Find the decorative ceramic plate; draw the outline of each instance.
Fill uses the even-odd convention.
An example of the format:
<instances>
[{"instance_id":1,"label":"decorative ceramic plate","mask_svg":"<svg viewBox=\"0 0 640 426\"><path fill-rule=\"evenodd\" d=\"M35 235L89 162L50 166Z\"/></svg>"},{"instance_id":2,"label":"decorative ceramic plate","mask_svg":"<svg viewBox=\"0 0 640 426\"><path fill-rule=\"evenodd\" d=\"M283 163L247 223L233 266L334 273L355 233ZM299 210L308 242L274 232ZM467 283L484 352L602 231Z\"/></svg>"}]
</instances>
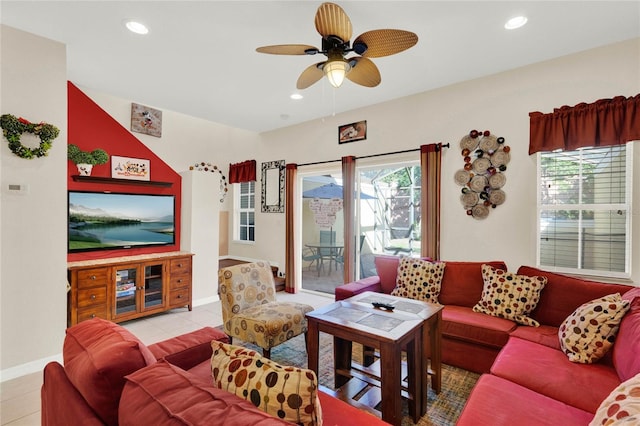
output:
<instances>
[{"instance_id":1,"label":"decorative ceramic plate","mask_svg":"<svg viewBox=\"0 0 640 426\"><path fill-rule=\"evenodd\" d=\"M473 192L468 192L466 193L461 195L460 199L465 209L468 209L474 206L478 203L479 199L479 197L477 193Z\"/></svg>"},{"instance_id":2,"label":"decorative ceramic plate","mask_svg":"<svg viewBox=\"0 0 640 426\"><path fill-rule=\"evenodd\" d=\"M510 154L502 150L498 150L491 155L491 162L495 167L499 167L499 166L508 164L510 160Z\"/></svg>"},{"instance_id":3,"label":"decorative ceramic plate","mask_svg":"<svg viewBox=\"0 0 640 426\"><path fill-rule=\"evenodd\" d=\"M506 193L499 189L497 190L492 190L489 196L489 202L494 205L499 205L503 204L506 198Z\"/></svg>"},{"instance_id":4,"label":"decorative ceramic plate","mask_svg":"<svg viewBox=\"0 0 640 426\"><path fill-rule=\"evenodd\" d=\"M491 165L491 161L485 157L481 157L473 161L472 166L473 170L477 173L480 174L484 174Z\"/></svg>"},{"instance_id":5,"label":"decorative ceramic plate","mask_svg":"<svg viewBox=\"0 0 640 426\"><path fill-rule=\"evenodd\" d=\"M488 184L486 176L482 176L477 175L473 177L469 183L469 187L474 191L478 193L484 191L485 188Z\"/></svg>"},{"instance_id":6,"label":"decorative ceramic plate","mask_svg":"<svg viewBox=\"0 0 640 426\"><path fill-rule=\"evenodd\" d=\"M497 141L497 137L493 135L489 135L491 136L484 136L480 141L479 145L479 149L483 150L485 152L498 150L499 145Z\"/></svg>"},{"instance_id":7,"label":"decorative ceramic plate","mask_svg":"<svg viewBox=\"0 0 640 426\"><path fill-rule=\"evenodd\" d=\"M456 172L454 176L454 179L457 185L463 186L466 185L469 181L471 177L471 173L469 171L463 170L461 169Z\"/></svg>"},{"instance_id":8,"label":"decorative ceramic plate","mask_svg":"<svg viewBox=\"0 0 640 426\"><path fill-rule=\"evenodd\" d=\"M478 140L476 137L475 139L468 135L466 135L461 139L460 144L461 149L469 149L470 151L474 151L478 145Z\"/></svg>"},{"instance_id":9,"label":"decorative ceramic plate","mask_svg":"<svg viewBox=\"0 0 640 426\"><path fill-rule=\"evenodd\" d=\"M488 216L489 212L489 208L483 205L484 204L480 204L473 207L472 212L472 216L477 219L484 219Z\"/></svg>"},{"instance_id":10,"label":"decorative ceramic plate","mask_svg":"<svg viewBox=\"0 0 640 426\"><path fill-rule=\"evenodd\" d=\"M490 176L488 180L490 188L494 189L498 189L502 187L506 182L506 177L503 173L499 172L496 172L496 173Z\"/></svg>"}]
</instances>

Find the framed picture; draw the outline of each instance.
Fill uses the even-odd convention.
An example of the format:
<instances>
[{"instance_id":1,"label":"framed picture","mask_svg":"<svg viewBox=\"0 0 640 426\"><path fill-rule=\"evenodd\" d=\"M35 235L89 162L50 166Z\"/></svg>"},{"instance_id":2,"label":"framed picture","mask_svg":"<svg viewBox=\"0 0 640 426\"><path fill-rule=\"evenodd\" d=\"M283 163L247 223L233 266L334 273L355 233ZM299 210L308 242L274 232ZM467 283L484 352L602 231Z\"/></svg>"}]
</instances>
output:
<instances>
[{"instance_id":1,"label":"framed picture","mask_svg":"<svg viewBox=\"0 0 640 426\"><path fill-rule=\"evenodd\" d=\"M366 139L367 128L367 124L366 120L365 120L345 125L339 126L339 144L347 143Z\"/></svg>"},{"instance_id":2,"label":"framed picture","mask_svg":"<svg viewBox=\"0 0 640 426\"><path fill-rule=\"evenodd\" d=\"M131 131L146 134L157 137L161 137L162 129L162 111L149 107L134 103L132 103L131 112Z\"/></svg>"},{"instance_id":3,"label":"framed picture","mask_svg":"<svg viewBox=\"0 0 640 426\"><path fill-rule=\"evenodd\" d=\"M125 157L111 155L111 178L150 181L150 160Z\"/></svg>"}]
</instances>

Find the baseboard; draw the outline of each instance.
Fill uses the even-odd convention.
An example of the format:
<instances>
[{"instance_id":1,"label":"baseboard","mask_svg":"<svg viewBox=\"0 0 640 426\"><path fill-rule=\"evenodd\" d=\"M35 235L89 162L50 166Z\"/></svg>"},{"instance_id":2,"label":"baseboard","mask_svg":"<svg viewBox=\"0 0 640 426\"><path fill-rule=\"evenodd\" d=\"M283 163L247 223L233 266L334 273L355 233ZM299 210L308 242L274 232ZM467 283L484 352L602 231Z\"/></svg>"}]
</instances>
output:
<instances>
[{"instance_id":1,"label":"baseboard","mask_svg":"<svg viewBox=\"0 0 640 426\"><path fill-rule=\"evenodd\" d=\"M212 296L195 300L193 300L193 307L201 306L204 305L216 302L220 300L218 296L216 295Z\"/></svg>"},{"instance_id":2,"label":"baseboard","mask_svg":"<svg viewBox=\"0 0 640 426\"><path fill-rule=\"evenodd\" d=\"M22 376L43 371L45 366L50 362L56 361L62 364L63 360L62 353L49 357L40 359L6 369L0 371L0 382L11 380Z\"/></svg>"}]
</instances>

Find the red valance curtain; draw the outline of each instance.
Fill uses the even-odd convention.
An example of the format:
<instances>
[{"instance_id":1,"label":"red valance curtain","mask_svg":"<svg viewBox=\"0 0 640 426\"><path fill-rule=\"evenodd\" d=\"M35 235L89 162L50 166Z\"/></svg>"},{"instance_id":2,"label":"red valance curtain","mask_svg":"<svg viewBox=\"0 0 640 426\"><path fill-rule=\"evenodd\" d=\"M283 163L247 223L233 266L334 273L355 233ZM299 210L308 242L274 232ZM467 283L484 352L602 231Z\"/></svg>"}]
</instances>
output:
<instances>
[{"instance_id":1,"label":"red valance curtain","mask_svg":"<svg viewBox=\"0 0 640 426\"><path fill-rule=\"evenodd\" d=\"M572 107L566 106L555 109L553 113L530 112L530 136L529 155L540 151L567 150L575 150L582 147L601 146L608 146L626 143L633 140L640 140L640 94L635 96L627 98L620 96L609 99L602 99L590 104L582 103Z\"/></svg>"},{"instance_id":2,"label":"red valance curtain","mask_svg":"<svg viewBox=\"0 0 640 426\"><path fill-rule=\"evenodd\" d=\"M423 145L420 147L421 169L421 256L428 257L438 261L440 257L440 217L441 195L441 165L442 143Z\"/></svg>"},{"instance_id":3,"label":"red valance curtain","mask_svg":"<svg viewBox=\"0 0 640 426\"><path fill-rule=\"evenodd\" d=\"M295 225L295 199L297 180L297 163L286 164L285 219L285 270L286 280L285 291L289 293L297 293L296 272L296 264L299 261L295 254L295 245L296 241L294 233Z\"/></svg>"},{"instance_id":4,"label":"red valance curtain","mask_svg":"<svg viewBox=\"0 0 640 426\"><path fill-rule=\"evenodd\" d=\"M343 199L344 231L343 266L344 283L355 281L355 237L355 201L354 197L355 191L355 184L356 156L346 156L342 158Z\"/></svg>"},{"instance_id":5,"label":"red valance curtain","mask_svg":"<svg viewBox=\"0 0 640 426\"><path fill-rule=\"evenodd\" d=\"M248 160L243 162L229 165L229 183L239 183L252 181L256 181L256 160Z\"/></svg>"}]
</instances>

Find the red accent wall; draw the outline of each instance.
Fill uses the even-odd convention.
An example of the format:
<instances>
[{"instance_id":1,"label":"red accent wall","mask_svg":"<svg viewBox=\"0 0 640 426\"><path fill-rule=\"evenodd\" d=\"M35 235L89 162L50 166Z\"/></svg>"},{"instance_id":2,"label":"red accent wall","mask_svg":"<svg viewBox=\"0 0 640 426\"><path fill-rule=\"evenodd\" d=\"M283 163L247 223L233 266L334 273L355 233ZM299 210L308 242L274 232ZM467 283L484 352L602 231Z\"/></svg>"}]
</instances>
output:
<instances>
[{"instance_id":1,"label":"red accent wall","mask_svg":"<svg viewBox=\"0 0 640 426\"><path fill-rule=\"evenodd\" d=\"M104 250L81 253L68 253L68 261L87 260L173 251L180 250L181 200L181 176L157 156L128 130L120 124L72 83L68 81L68 143L77 145L84 151L102 148L110 155L146 159L150 160L150 181L172 182L172 187L158 187L138 185L125 185L98 183L76 182L71 177L78 174L76 166L69 159L68 164L68 189L83 191L104 191L149 194L171 194L175 196L175 245L169 246L112 250ZM91 176L111 177L110 160L107 164L94 166Z\"/></svg>"}]
</instances>

